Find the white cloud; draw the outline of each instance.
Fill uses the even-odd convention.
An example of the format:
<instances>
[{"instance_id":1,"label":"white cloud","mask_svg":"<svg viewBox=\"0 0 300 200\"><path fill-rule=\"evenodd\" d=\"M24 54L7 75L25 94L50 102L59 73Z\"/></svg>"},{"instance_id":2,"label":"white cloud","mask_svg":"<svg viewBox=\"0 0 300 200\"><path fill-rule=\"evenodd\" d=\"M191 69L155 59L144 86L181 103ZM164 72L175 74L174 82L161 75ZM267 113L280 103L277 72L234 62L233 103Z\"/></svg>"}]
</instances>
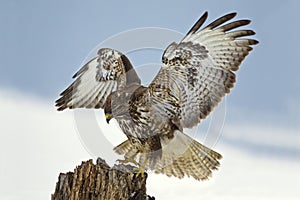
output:
<instances>
[{"instance_id":1,"label":"white cloud","mask_svg":"<svg viewBox=\"0 0 300 200\"><path fill-rule=\"evenodd\" d=\"M1 158L0 173L0 199L30 199L34 200L49 199L54 190L59 172L73 171L74 167L84 161L91 158L82 145L77 135L72 112L56 112L53 103L16 92L0 89L0 119L1 123L0 130L0 152ZM300 193L298 189L300 185L300 176L299 172L300 166L299 159L294 161L289 158L272 156L268 157L259 155L259 152L248 153L231 147L222 138L216 148L224 157L221 162L220 170L215 172L213 177L209 181L199 182L187 178L182 180L167 177L162 175L150 174L147 185L149 194L160 200L169 199L190 199L221 200L272 199L298 199ZM290 143L282 141L283 129L276 129L272 130L253 127L229 127L224 129L224 138L236 138L245 131L249 132L247 140L257 143L272 145L279 145L283 148L289 147L298 148L296 141ZM294 140L299 139L296 133ZM113 137L108 139L113 140Z\"/></svg>"},{"instance_id":2,"label":"white cloud","mask_svg":"<svg viewBox=\"0 0 300 200\"><path fill-rule=\"evenodd\" d=\"M284 127L274 124L272 127L268 126L253 124L249 121L248 125L229 125L225 126L224 130L223 139L227 139L233 142L242 143L247 143L255 146L259 146L267 148L270 147L281 149L284 149L292 151L299 152L300 154L300 137L299 130L288 127Z\"/></svg>"},{"instance_id":3,"label":"white cloud","mask_svg":"<svg viewBox=\"0 0 300 200\"><path fill-rule=\"evenodd\" d=\"M148 181L148 193L157 197L157 199L161 199L165 200L170 199L178 200L182 199L225 200L251 200L255 199L260 200L280 200L284 199L295 200L299 198L300 193L299 189L300 183L300 176L299 172L300 164L292 161L268 158L253 155L238 151L225 145L217 145L217 149L224 157L221 161L221 166L219 171L215 171L212 178L208 181L198 182L188 178L181 180L173 178L172 179L161 175L150 174Z\"/></svg>"},{"instance_id":4,"label":"white cloud","mask_svg":"<svg viewBox=\"0 0 300 200\"><path fill-rule=\"evenodd\" d=\"M1 160L0 171L0 199L49 199L51 194L54 190L59 173L73 170L76 165L80 164L80 160L88 160L89 156L81 145L74 128L73 119L71 113L57 113L51 103L50 105L33 97L29 97L15 92L0 90L0 94L1 98L0 103L0 119L1 123L0 130L0 156Z\"/></svg>"}]
</instances>

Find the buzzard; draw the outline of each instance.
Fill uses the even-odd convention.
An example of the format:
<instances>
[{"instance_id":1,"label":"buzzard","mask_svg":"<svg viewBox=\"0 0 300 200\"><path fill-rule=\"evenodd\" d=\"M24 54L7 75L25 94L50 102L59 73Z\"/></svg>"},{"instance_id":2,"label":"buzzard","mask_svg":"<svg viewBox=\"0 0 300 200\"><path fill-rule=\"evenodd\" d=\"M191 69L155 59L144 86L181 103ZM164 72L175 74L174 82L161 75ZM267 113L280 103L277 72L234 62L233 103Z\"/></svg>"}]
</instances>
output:
<instances>
[{"instance_id":1,"label":"buzzard","mask_svg":"<svg viewBox=\"0 0 300 200\"><path fill-rule=\"evenodd\" d=\"M222 16L200 30L207 18L208 14L206 11L178 44L174 42L167 47L162 56L162 65L160 70L148 87L143 86L129 59L119 51L108 48L103 48L98 51L98 55L82 67L73 77L75 81L65 90L60 94L60 98L56 102L59 111L66 109L85 108L104 109L107 122L114 117L128 139L113 149L115 152L124 156L124 160L118 160L123 163L129 162L137 165L138 173L143 174L145 170L153 170L154 172L182 178L186 176L200 180L207 179L219 165L220 154L201 144L183 132L183 128L190 128L199 124L201 120L206 118L213 109L230 90L235 84L236 76L234 72L238 70L241 63L252 49L251 45L256 45L259 41L246 37L256 34L251 30L237 28L250 24L250 20L240 20L227 22L235 17L237 13L232 13Z\"/></svg>"}]
</instances>

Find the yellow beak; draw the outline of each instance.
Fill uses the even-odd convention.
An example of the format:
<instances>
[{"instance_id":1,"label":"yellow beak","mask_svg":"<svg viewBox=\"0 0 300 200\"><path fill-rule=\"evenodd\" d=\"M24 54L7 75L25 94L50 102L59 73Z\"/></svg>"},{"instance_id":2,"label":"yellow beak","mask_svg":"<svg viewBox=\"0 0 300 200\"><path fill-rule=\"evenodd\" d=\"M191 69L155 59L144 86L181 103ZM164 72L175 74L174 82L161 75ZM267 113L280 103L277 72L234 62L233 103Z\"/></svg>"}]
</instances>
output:
<instances>
[{"instance_id":1,"label":"yellow beak","mask_svg":"<svg viewBox=\"0 0 300 200\"><path fill-rule=\"evenodd\" d=\"M109 125L109 121L114 117L112 115L108 114L105 115L106 121Z\"/></svg>"}]
</instances>

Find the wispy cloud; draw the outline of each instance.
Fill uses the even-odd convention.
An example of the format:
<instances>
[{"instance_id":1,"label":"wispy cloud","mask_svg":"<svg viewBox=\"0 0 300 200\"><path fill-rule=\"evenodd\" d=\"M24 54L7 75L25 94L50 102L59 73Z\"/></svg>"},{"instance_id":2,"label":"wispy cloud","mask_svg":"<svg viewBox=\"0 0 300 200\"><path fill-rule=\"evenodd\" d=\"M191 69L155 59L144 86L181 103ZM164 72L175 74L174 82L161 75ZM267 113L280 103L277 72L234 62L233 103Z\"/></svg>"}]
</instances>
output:
<instances>
[{"instance_id":1,"label":"wispy cloud","mask_svg":"<svg viewBox=\"0 0 300 200\"><path fill-rule=\"evenodd\" d=\"M264 126L259 124L255 124L251 123L240 125L229 125L225 126L223 135L222 136L222 142L235 147L236 148L260 155L261 156L272 156L300 161L300 137L299 130L293 128L278 126L275 122L273 127Z\"/></svg>"}]
</instances>

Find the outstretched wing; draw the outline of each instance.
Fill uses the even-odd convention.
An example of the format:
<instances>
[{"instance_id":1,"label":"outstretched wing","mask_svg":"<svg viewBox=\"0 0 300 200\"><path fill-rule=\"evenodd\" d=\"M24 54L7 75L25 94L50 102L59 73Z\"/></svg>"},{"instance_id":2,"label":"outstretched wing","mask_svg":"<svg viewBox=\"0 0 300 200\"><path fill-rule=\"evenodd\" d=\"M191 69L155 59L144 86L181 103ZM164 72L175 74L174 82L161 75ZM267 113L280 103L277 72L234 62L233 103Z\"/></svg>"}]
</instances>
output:
<instances>
[{"instance_id":1,"label":"outstretched wing","mask_svg":"<svg viewBox=\"0 0 300 200\"><path fill-rule=\"evenodd\" d=\"M250 45L256 45L258 41L246 38L243 36L250 36L256 34L251 30L240 30L230 31L250 23L250 20L240 20L229 23L226 23L237 15L234 13L228 14L216 20L204 28L198 31L207 18L207 11L196 23L179 44L173 43L165 50L162 60L163 63L159 73L149 87L153 95L153 100L159 108L164 110L169 116L173 116L176 123L181 127L192 127L196 125L209 114L216 105L220 102L222 97L227 93L229 93L235 82L235 76L234 71L238 70L240 64L252 49Z\"/></svg>"},{"instance_id":2,"label":"outstretched wing","mask_svg":"<svg viewBox=\"0 0 300 200\"><path fill-rule=\"evenodd\" d=\"M72 78L76 78L74 82L65 90L60 94L61 97L56 101L56 105L58 108L58 110L63 110L67 108L73 109L74 108L102 108L106 100L110 93L119 89L124 88L126 84L135 82L140 83L140 80L127 57L121 53L115 50L107 48L103 48L98 51L98 56L94 58L82 67Z\"/></svg>"}]
</instances>

